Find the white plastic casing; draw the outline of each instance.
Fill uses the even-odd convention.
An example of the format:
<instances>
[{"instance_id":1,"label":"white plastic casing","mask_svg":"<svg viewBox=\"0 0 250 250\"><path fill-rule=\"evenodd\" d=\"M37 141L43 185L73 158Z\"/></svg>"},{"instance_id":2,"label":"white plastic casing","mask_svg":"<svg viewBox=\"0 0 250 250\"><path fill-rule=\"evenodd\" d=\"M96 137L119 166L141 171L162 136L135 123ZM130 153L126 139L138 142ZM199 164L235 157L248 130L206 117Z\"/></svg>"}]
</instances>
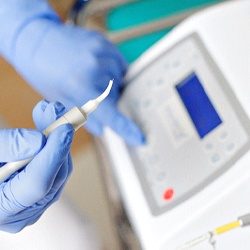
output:
<instances>
[{"instance_id":1,"label":"white plastic casing","mask_svg":"<svg viewBox=\"0 0 250 250\"><path fill-rule=\"evenodd\" d=\"M152 215L130 155L124 142L111 131L107 130L103 141L107 150L118 186L128 215L133 228L141 244L143 250L170 250L175 249L186 242L215 228L236 219L240 215L249 213L250 203L250 152L246 153L226 172L207 186L201 191L173 209L158 216ZM130 67L127 77L128 82L143 69L163 53L188 36L195 33L201 38L205 47L227 81L248 118L250 118L250 87L249 83L250 75L250 35L249 31L250 23L250 0L239 0L226 2L203 11L187 19L170 33L146 52ZM250 226L223 234L217 240L216 249L239 250L249 249L250 243ZM193 248L194 250L201 249L212 249L208 243ZM152 79L156 76L152 75Z\"/></svg>"},{"instance_id":2,"label":"white plastic casing","mask_svg":"<svg viewBox=\"0 0 250 250\"><path fill-rule=\"evenodd\" d=\"M80 109L82 108L74 107L64 115L57 120L46 128L43 132L46 137L56 128L61 125L64 124L70 123L74 128L75 131L84 124L87 120L86 114Z\"/></svg>"}]
</instances>

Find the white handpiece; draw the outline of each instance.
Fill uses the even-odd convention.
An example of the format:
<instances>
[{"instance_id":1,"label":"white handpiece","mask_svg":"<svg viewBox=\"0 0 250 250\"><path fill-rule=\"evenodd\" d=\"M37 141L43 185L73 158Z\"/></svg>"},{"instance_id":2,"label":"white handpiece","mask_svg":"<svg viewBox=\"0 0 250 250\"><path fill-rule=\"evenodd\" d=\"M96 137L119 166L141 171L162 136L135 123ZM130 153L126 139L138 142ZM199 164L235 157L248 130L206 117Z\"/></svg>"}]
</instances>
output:
<instances>
[{"instance_id":1,"label":"white handpiece","mask_svg":"<svg viewBox=\"0 0 250 250\"><path fill-rule=\"evenodd\" d=\"M96 109L101 102L108 96L112 87L114 79L110 80L109 84L105 91L97 98L89 101L81 107L74 107L61 117L46 128L43 132L43 133L47 138L49 135L54 129L63 124L69 123L73 126L75 131L83 125L87 120L87 116ZM30 162L33 158L29 158L21 161L11 162L7 163L3 166L0 169L0 184L12 175L13 173L22 168Z\"/></svg>"}]
</instances>

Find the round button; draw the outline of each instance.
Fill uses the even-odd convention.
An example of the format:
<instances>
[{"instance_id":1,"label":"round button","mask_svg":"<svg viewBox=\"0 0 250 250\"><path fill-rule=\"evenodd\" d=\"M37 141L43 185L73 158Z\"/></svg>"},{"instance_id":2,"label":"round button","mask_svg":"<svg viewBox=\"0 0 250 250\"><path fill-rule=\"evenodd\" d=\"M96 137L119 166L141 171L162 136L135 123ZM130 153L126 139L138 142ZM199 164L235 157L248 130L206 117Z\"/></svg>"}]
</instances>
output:
<instances>
[{"instance_id":1,"label":"round button","mask_svg":"<svg viewBox=\"0 0 250 250\"><path fill-rule=\"evenodd\" d=\"M156 175L156 181L157 183L161 183L165 181L166 181L166 179L167 175L165 171L159 171Z\"/></svg>"},{"instance_id":2,"label":"round button","mask_svg":"<svg viewBox=\"0 0 250 250\"><path fill-rule=\"evenodd\" d=\"M225 141L228 137L229 135L227 131L222 131L220 135L219 134L219 138L221 141Z\"/></svg>"},{"instance_id":3,"label":"round button","mask_svg":"<svg viewBox=\"0 0 250 250\"><path fill-rule=\"evenodd\" d=\"M167 201L171 200L172 199L174 194L174 190L171 188L166 190L165 191L163 195L163 199Z\"/></svg>"},{"instance_id":4,"label":"round button","mask_svg":"<svg viewBox=\"0 0 250 250\"><path fill-rule=\"evenodd\" d=\"M157 79L155 84L156 86L160 86L164 84L164 80L162 78L158 78L160 79Z\"/></svg>"},{"instance_id":5,"label":"round button","mask_svg":"<svg viewBox=\"0 0 250 250\"><path fill-rule=\"evenodd\" d=\"M210 152L214 149L214 145L210 142L207 142L204 146L204 148L206 152Z\"/></svg>"},{"instance_id":6,"label":"round button","mask_svg":"<svg viewBox=\"0 0 250 250\"><path fill-rule=\"evenodd\" d=\"M231 142L233 143L228 143L226 146L226 152L229 153L233 153L235 151L236 147L235 143Z\"/></svg>"},{"instance_id":7,"label":"round button","mask_svg":"<svg viewBox=\"0 0 250 250\"><path fill-rule=\"evenodd\" d=\"M213 164L217 164L221 162L222 159L221 158L220 154L216 153L211 156L211 161Z\"/></svg>"},{"instance_id":8,"label":"round button","mask_svg":"<svg viewBox=\"0 0 250 250\"><path fill-rule=\"evenodd\" d=\"M151 106L152 102L152 100L150 99L146 99L143 103L143 107L145 108L149 108Z\"/></svg>"}]
</instances>

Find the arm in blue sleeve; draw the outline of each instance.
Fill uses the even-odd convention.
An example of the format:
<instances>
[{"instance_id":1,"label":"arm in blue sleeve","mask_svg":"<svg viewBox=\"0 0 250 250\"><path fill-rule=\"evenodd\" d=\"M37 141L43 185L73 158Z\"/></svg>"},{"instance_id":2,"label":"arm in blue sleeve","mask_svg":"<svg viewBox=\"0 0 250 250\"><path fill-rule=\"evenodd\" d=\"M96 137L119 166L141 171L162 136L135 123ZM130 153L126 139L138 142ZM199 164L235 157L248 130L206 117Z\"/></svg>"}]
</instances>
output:
<instances>
[{"instance_id":1,"label":"arm in blue sleeve","mask_svg":"<svg viewBox=\"0 0 250 250\"><path fill-rule=\"evenodd\" d=\"M58 101L62 103L69 109L75 106L81 106L86 102L99 96L107 86L110 79L115 79L115 83L108 98L100 105L97 111L90 115L86 127L90 132L96 135L101 135L105 126L109 127L122 137L129 145L137 145L144 142L144 136L135 123L122 115L117 108L116 103L120 95L120 91L122 86L123 77L127 69L127 64L123 57L112 43L109 42L104 36L97 32L70 25L64 24L48 3L44 0L0 0L0 53L10 62L29 84L49 101Z\"/></svg>"}]
</instances>

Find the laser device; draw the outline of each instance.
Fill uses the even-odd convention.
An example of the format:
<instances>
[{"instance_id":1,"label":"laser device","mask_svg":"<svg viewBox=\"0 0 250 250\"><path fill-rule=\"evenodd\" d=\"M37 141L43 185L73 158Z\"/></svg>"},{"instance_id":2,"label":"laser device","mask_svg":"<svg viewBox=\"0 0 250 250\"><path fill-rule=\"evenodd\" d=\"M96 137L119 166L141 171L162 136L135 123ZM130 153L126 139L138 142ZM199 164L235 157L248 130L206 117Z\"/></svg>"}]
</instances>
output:
<instances>
[{"instance_id":1,"label":"laser device","mask_svg":"<svg viewBox=\"0 0 250 250\"><path fill-rule=\"evenodd\" d=\"M123 202L132 226L143 250L167 250L175 249L190 240L215 227L226 223L239 215L249 213L250 203L250 98L250 17L250 2L243 0L226 2L212 7L193 15L176 27L166 36L154 45L132 64L126 77L126 87L119 104L121 110L141 127L147 138L146 144L136 148L130 148L116 135L107 129L103 140ZM250 229L248 227L226 233L216 243L216 249L248 249L250 245ZM194 249L211 249L211 245L207 244Z\"/></svg>"}]
</instances>

